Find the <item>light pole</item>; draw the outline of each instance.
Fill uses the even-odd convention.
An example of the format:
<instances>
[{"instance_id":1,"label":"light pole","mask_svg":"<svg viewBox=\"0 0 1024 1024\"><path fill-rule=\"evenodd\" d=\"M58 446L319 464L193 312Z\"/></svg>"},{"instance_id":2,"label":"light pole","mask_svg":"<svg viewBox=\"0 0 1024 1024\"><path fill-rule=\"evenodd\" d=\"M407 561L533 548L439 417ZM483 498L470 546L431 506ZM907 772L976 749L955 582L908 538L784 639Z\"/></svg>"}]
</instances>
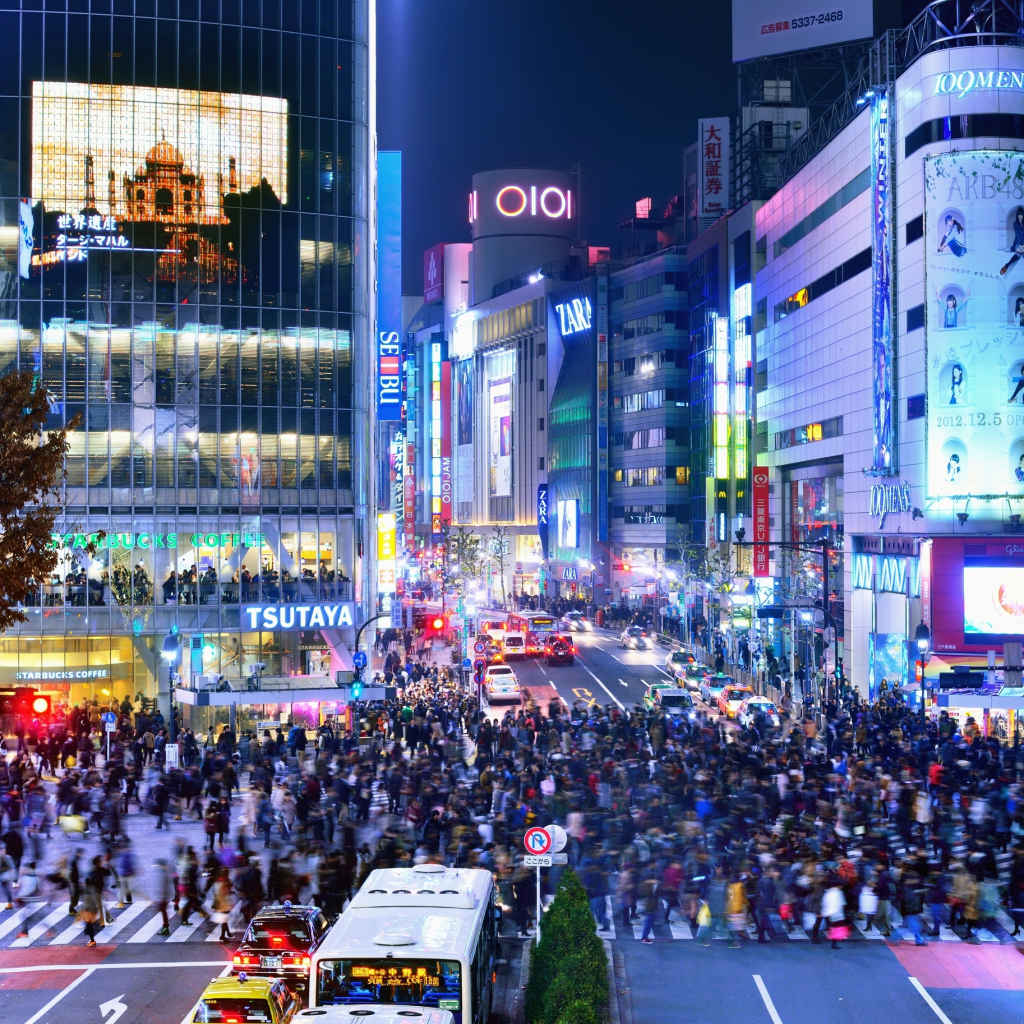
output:
<instances>
[{"instance_id":1,"label":"light pole","mask_svg":"<svg viewBox=\"0 0 1024 1024\"><path fill-rule=\"evenodd\" d=\"M175 725L174 706L174 667L180 652L180 644L177 625L172 625L170 633L164 638L161 655L168 666L169 700L169 736L172 743L177 741L177 730Z\"/></svg>"},{"instance_id":2,"label":"light pole","mask_svg":"<svg viewBox=\"0 0 1024 1024\"><path fill-rule=\"evenodd\" d=\"M921 719L922 729L926 728L927 720L925 698L926 700L926 690L924 672L926 656L930 646L930 632L927 625L922 622L917 627L915 633L915 639L918 651L918 656L916 660L918 671L919 692L921 703Z\"/></svg>"}]
</instances>

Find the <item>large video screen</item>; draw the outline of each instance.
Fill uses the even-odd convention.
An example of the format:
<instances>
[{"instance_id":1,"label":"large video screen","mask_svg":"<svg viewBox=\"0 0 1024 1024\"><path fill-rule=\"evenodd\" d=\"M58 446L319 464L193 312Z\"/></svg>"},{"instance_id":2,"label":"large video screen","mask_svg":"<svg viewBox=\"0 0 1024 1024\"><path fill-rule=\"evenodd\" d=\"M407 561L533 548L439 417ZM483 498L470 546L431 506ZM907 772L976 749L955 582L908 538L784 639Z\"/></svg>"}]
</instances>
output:
<instances>
[{"instance_id":1,"label":"large video screen","mask_svg":"<svg viewBox=\"0 0 1024 1024\"><path fill-rule=\"evenodd\" d=\"M926 330L927 358L927 490L929 498L999 497L1024 495L1024 154L998 151L976 151L935 156L925 160Z\"/></svg>"},{"instance_id":2,"label":"large video screen","mask_svg":"<svg viewBox=\"0 0 1024 1024\"><path fill-rule=\"evenodd\" d=\"M79 212L87 207L120 220L148 221L172 214L167 205L180 200L179 219L191 218L202 224L225 223L221 197L232 192L245 193L265 179L281 204L287 203L286 163L287 101L276 97L143 87L37 81L33 83L32 128L32 197L49 211Z\"/></svg>"},{"instance_id":3,"label":"large video screen","mask_svg":"<svg viewBox=\"0 0 1024 1024\"><path fill-rule=\"evenodd\" d=\"M964 631L966 643L987 641L1005 637L1010 639L1024 637L1024 566L964 566Z\"/></svg>"}]
</instances>

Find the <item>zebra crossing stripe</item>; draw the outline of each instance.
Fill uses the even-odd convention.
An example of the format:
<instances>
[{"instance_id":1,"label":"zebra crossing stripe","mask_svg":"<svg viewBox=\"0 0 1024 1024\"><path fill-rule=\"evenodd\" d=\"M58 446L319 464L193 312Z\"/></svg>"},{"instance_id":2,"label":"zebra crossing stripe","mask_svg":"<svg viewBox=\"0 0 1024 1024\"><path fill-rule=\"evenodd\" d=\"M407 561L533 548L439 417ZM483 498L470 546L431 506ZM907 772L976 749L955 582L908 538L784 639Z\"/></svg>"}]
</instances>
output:
<instances>
[{"instance_id":1,"label":"zebra crossing stripe","mask_svg":"<svg viewBox=\"0 0 1024 1024\"><path fill-rule=\"evenodd\" d=\"M139 900L134 902L129 906L115 919L114 923L106 926L96 937L97 942L107 942L114 937L132 921L143 913L150 905L150 900Z\"/></svg>"},{"instance_id":2,"label":"zebra crossing stripe","mask_svg":"<svg viewBox=\"0 0 1024 1024\"><path fill-rule=\"evenodd\" d=\"M162 926L162 917L158 912L127 940L128 943L144 943L149 941ZM169 915L169 921L178 913L172 910Z\"/></svg>"},{"instance_id":3,"label":"zebra crossing stripe","mask_svg":"<svg viewBox=\"0 0 1024 1024\"><path fill-rule=\"evenodd\" d=\"M2 938L17 927L32 917L46 906L42 904L35 903L18 910L0 925L0 938Z\"/></svg>"},{"instance_id":4,"label":"zebra crossing stripe","mask_svg":"<svg viewBox=\"0 0 1024 1024\"><path fill-rule=\"evenodd\" d=\"M201 924L208 920L208 917L201 916L198 911L193 911L193 920L187 925L183 923L171 933L166 942L185 942L198 929ZM208 913L207 904L203 904L203 909Z\"/></svg>"},{"instance_id":5,"label":"zebra crossing stripe","mask_svg":"<svg viewBox=\"0 0 1024 1024\"><path fill-rule=\"evenodd\" d=\"M678 940L692 940L693 936L691 932L689 924L685 922L670 922L669 925L673 939Z\"/></svg>"},{"instance_id":6,"label":"zebra crossing stripe","mask_svg":"<svg viewBox=\"0 0 1024 1024\"><path fill-rule=\"evenodd\" d=\"M18 938L11 944L11 948L17 948L28 946L47 932L63 919L67 919L70 903L66 902L60 905L40 922L32 926L27 935Z\"/></svg>"}]
</instances>

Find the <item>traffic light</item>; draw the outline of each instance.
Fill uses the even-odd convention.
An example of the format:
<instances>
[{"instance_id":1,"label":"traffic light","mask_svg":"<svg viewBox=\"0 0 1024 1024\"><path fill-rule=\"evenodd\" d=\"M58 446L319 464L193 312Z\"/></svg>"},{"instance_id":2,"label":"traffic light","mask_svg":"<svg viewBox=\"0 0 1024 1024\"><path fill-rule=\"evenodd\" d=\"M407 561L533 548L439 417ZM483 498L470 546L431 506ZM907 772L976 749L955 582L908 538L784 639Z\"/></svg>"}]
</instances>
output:
<instances>
[{"instance_id":1,"label":"traffic light","mask_svg":"<svg viewBox=\"0 0 1024 1024\"><path fill-rule=\"evenodd\" d=\"M445 621L443 617L437 616L432 621L431 625L434 630L438 632L444 631Z\"/></svg>"},{"instance_id":2,"label":"traffic light","mask_svg":"<svg viewBox=\"0 0 1024 1024\"><path fill-rule=\"evenodd\" d=\"M363 684L361 680L353 680L351 687L351 696L353 700L359 700L361 697Z\"/></svg>"},{"instance_id":3,"label":"traffic light","mask_svg":"<svg viewBox=\"0 0 1024 1024\"><path fill-rule=\"evenodd\" d=\"M38 693L31 687L17 687L12 698L6 695L0 702L0 709L3 713L20 715L28 717L37 717L48 716L51 711L51 700L49 696Z\"/></svg>"}]
</instances>

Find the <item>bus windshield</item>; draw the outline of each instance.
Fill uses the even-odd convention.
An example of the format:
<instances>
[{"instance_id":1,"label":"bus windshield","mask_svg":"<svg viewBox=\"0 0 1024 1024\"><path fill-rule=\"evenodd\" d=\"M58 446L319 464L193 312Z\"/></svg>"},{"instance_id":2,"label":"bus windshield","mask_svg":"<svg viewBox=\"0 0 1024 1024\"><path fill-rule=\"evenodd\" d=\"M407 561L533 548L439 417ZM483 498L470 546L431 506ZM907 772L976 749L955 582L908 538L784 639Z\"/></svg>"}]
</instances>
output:
<instances>
[{"instance_id":1,"label":"bus windshield","mask_svg":"<svg viewBox=\"0 0 1024 1024\"><path fill-rule=\"evenodd\" d=\"M317 970L317 1005L323 1006L368 1003L424 1005L451 1011L456 1021L460 1020L461 1001L460 962L447 960L371 959L332 959L320 961Z\"/></svg>"}]
</instances>

